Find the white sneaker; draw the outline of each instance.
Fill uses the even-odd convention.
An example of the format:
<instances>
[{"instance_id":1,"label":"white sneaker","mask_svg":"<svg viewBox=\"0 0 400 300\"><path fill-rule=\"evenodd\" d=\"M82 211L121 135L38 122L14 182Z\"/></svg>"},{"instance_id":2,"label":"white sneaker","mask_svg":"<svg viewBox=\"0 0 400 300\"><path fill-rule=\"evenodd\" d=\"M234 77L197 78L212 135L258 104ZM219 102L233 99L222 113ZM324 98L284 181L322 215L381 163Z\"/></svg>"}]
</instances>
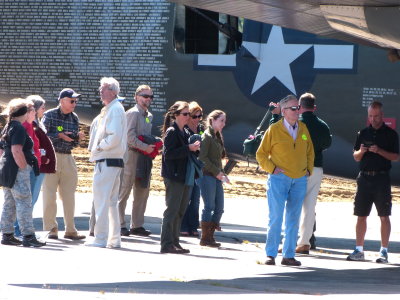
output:
<instances>
[{"instance_id":1,"label":"white sneaker","mask_svg":"<svg viewBox=\"0 0 400 300\"><path fill-rule=\"evenodd\" d=\"M88 241L84 243L84 245L90 247L94 247L105 248L106 246L106 245L102 243L98 243L94 241Z\"/></svg>"},{"instance_id":2,"label":"white sneaker","mask_svg":"<svg viewBox=\"0 0 400 300\"><path fill-rule=\"evenodd\" d=\"M107 246L106 247L110 249L119 248L121 248L121 244L107 244Z\"/></svg>"}]
</instances>

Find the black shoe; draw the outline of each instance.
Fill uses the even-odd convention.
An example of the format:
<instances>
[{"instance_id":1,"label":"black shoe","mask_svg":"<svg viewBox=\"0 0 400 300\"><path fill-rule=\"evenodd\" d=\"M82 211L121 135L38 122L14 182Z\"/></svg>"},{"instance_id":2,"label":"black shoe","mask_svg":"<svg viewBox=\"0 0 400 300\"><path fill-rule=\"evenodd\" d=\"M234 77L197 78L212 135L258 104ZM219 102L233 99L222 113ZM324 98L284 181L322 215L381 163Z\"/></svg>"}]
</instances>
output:
<instances>
[{"instance_id":1,"label":"black shoe","mask_svg":"<svg viewBox=\"0 0 400 300\"><path fill-rule=\"evenodd\" d=\"M13 235L15 234L3 234L2 237L1 244L6 245L10 245L17 246L22 244L22 241L18 239Z\"/></svg>"},{"instance_id":2,"label":"black shoe","mask_svg":"<svg viewBox=\"0 0 400 300\"><path fill-rule=\"evenodd\" d=\"M130 232L127 228L123 227L122 229L121 227L121 231L120 235L123 236L129 236L130 234Z\"/></svg>"},{"instance_id":3,"label":"black shoe","mask_svg":"<svg viewBox=\"0 0 400 300\"><path fill-rule=\"evenodd\" d=\"M141 236L145 236L145 237L150 235L151 233L151 232L142 227L140 227L136 228L130 229L130 234L135 235Z\"/></svg>"},{"instance_id":4,"label":"black shoe","mask_svg":"<svg viewBox=\"0 0 400 300\"><path fill-rule=\"evenodd\" d=\"M316 250L316 238L314 234L312 234L312 235L309 242L310 242L310 249L312 250Z\"/></svg>"},{"instance_id":5,"label":"black shoe","mask_svg":"<svg viewBox=\"0 0 400 300\"><path fill-rule=\"evenodd\" d=\"M165 248L161 249L161 251L159 252L163 253L180 254L184 254L186 253L182 251L184 250L179 249L175 246L174 245L170 245Z\"/></svg>"},{"instance_id":6,"label":"black shoe","mask_svg":"<svg viewBox=\"0 0 400 300\"><path fill-rule=\"evenodd\" d=\"M301 266L301 262L297 260L294 258L282 258L281 264L283 265L294 266Z\"/></svg>"},{"instance_id":7,"label":"black shoe","mask_svg":"<svg viewBox=\"0 0 400 300\"><path fill-rule=\"evenodd\" d=\"M267 259L265 263L267 265L276 265L275 260L275 258L271 256L267 256Z\"/></svg>"},{"instance_id":8,"label":"black shoe","mask_svg":"<svg viewBox=\"0 0 400 300\"><path fill-rule=\"evenodd\" d=\"M182 251L183 254L187 254L191 252L189 251L191 250L183 248L179 243L175 245L176 248Z\"/></svg>"},{"instance_id":9,"label":"black shoe","mask_svg":"<svg viewBox=\"0 0 400 300\"><path fill-rule=\"evenodd\" d=\"M46 245L46 243L45 242L41 242L37 240L35 235L28 235L23 237L23 241L22 243L24 247L41 247Z\"/></svg>"}]
</instances>

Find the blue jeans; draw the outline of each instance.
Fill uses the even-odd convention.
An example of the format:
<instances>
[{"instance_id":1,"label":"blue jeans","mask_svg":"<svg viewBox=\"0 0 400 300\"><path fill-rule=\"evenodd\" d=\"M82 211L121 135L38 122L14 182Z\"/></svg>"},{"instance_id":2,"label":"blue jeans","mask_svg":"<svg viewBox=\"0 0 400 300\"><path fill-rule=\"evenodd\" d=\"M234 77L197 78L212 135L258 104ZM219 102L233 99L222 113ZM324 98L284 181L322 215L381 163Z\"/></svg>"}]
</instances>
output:
<instances>
[{"instance_id":1,"label":"blue jeans","mask_svg":"<svg viewBox=\"0 0 400 300\"><path fill-rule=\"evenodd\" d=\"M201 195L204 203L204 207L202 211L202 215L201 220L204 222L213 222L219 225L224 209L224 193L223 189L222 182L216 178L212 176L205 175L201 178L197 180L201 191Z\"/></svg>"},{"instance_id":2,"label":"blue jeans","mask_svg":"<svg viewBox=\"0 0 400 300\"><path fill-rule=\"evenodd\" d=\"M185 213L185 214L182 220L181 228L181 232L188 232L190 233L196 231L199 225L199 216L200 194L200 189L199 185L195 183L193 187L192 188L191 195L189 201L190 201Z\"/></svg>"},{"instance_id":3,"label":"blue jeans","mask_svg":"<svg viewBox=\"0 0 400 300\"><path fill-rule=\"evenodd\" d=\"M30 173L30 180L32 199L32 212L34 207L34 206L38 199L43 181L44 179L45 173L41 173L37 176L35 176L33 169L32 169ZM15 236L21 236L21 232L19 227L18 220L14 223L14 228Z\"/></svg>"},{"instance_id":4,"label":"blue jeans","mask_svg":"<svg viewBox=\"0 0 400 300\"><path fill-rule=\"evenodd\" d=\"M301 213L302 205L306 193L307 183L307 176L295 179L288 177L282 173L274 175L274 174L269 175L267 182L267 193L269 212L269 220L266 243L266 256L277 257L278 249L280 243L284 211L286 205L285 218L285 235L282 252L282 256L286 258L294 258L299 225L299 221Z\"/></svg>"}]
</instances>

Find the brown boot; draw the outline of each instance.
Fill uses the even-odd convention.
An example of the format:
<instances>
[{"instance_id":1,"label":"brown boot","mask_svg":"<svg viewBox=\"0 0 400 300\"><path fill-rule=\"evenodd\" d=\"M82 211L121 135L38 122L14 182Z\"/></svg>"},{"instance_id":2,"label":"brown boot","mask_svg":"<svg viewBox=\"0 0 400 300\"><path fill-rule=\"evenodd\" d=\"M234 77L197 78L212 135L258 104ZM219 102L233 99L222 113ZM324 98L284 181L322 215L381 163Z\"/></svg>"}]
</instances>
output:
<instances>
[{"instance_id":1,"label":"brown boot","mask_svg":"<svg viewBox=\"0 0 400 300\"><path fill-rule=\"evenodd\" d=\"M210 240L213 244L212 248L213 247L220 247L221 245L221 244L216 242L214 238L214 235L215 231L219 226L219 224L211 222L211 227Z\"/></svg>"},{"instance_id":2,"label":"brown boot","mask_svg":"<svg viewBox=\"0 0 400 300\"><path fill-rule=\"evenodd\" d=\"M219 244L214 242L212 238L213 232L213 228L212 230L213 224L210 222L201 222L201 230L202 228L200 244L201 246L218 247L221 245Z\"/></svg>"}]
</instances>

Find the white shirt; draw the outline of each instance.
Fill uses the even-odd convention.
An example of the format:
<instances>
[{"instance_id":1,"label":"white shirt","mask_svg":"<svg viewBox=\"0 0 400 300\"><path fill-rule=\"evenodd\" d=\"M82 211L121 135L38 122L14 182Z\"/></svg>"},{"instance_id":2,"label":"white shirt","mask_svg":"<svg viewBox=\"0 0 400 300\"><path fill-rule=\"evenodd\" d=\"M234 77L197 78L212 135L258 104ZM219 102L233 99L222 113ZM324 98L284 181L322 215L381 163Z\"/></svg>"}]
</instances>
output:
<instances>
[{"instance_id":1,"label":"white shirt","mask_svg":"<svg viewBox=\"0 0 400 300\"><path fill-rule=\"evenodd\" d=\"M292 137L295 141L296 140L298 131L298 123L296 122L293 126L291 125L290 124L285 118L283 121L283 122L284 125L287 129L289 133Z\"/></svg>"}]
</instances>

